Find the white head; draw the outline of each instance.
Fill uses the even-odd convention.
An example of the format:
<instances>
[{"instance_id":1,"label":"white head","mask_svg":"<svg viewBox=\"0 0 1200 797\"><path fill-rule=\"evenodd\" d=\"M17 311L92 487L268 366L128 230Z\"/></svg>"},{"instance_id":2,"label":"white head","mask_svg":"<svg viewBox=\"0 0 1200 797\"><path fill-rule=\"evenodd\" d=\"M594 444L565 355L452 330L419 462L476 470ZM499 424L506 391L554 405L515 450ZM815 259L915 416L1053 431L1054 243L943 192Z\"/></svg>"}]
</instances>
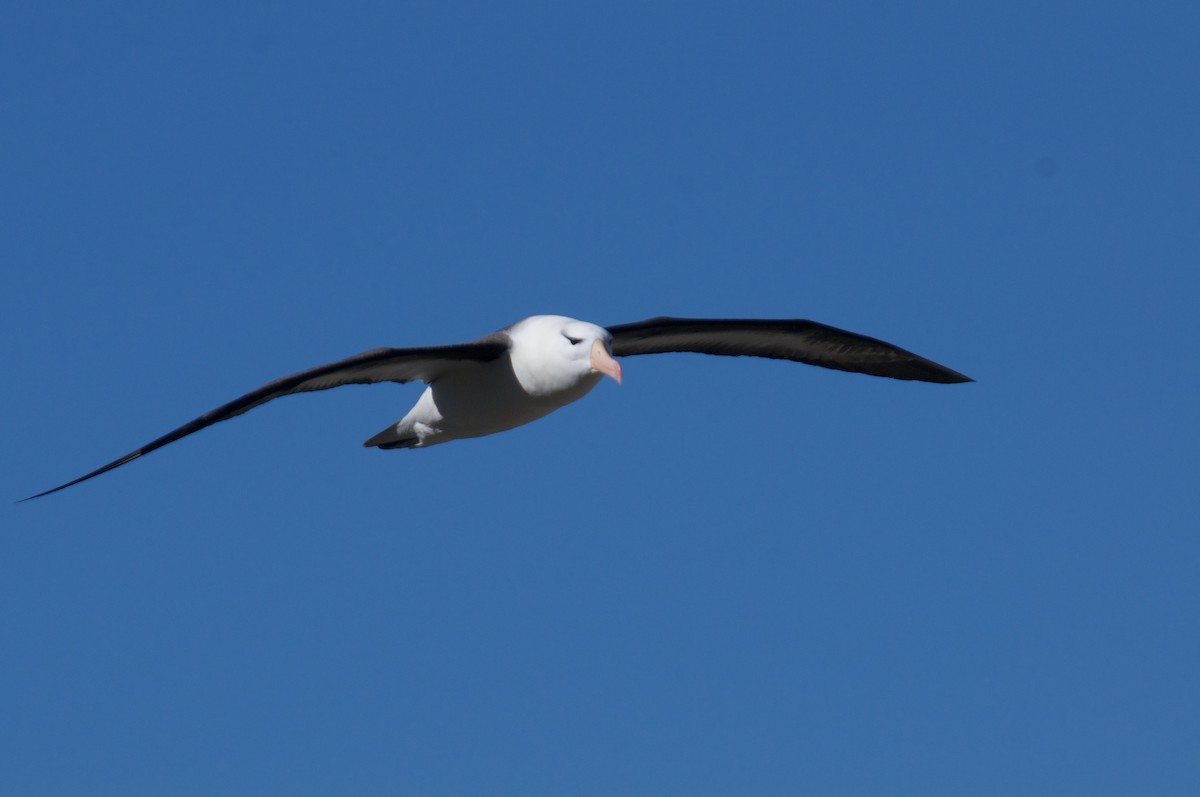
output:
<instances>
[{"instance_id":1,"label":"white head","mask_svg":"<svg viewBox=\"0 0 1200 797\"><path fill-rule=\"evenodd\" d=\"M621 366L611 355L611 333L597 325L561 316L540 315L527 318L513 325L507 331L512 340L511 357L514 371L523 388L532 395L546 396L566 392L587 393L605 374L620 383L622 378Z\"/></svg>"}]
</instances>

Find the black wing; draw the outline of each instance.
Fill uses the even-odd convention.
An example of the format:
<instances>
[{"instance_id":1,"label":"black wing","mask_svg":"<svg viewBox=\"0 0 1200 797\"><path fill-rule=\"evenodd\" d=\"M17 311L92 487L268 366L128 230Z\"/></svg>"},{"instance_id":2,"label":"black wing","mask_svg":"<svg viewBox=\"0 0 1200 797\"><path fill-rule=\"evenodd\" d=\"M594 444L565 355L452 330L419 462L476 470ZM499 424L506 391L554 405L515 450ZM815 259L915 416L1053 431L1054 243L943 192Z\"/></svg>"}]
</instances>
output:
<instances>
[{"instance_id":1,"label":"black wing","mask_svg":"<svg viewBox=\"0 0 1200 797\"><path fill-rule=\"evenodd\" d=\"M886 342L807 320L727 319L691 319L662 317L607 328L613 334L612 353L617 357L672 352L690 352L731 356L752 356L790 360L823 367L899 379L943 383L972 382L969 377Z\"/></svg>"},{"instance_id":2,"label":"black wing","mask_svg":"<svg viewBox=\"0 0 1200 797\"><path fill-rule=\"evenodd\" d=\"M206 413L128 454L74 480L21 500L26 501L53 493L97 476L216 423L230 419L277 398L297 393L325 390L343 385L388 382L432 381L455 365L470 361L483 362L495 360L508 350L508 338L502 331L474 343L459 345L405 349L383 348L373 350L336 362L312 368L274 381Z\"/></svg>"}]
</instances>

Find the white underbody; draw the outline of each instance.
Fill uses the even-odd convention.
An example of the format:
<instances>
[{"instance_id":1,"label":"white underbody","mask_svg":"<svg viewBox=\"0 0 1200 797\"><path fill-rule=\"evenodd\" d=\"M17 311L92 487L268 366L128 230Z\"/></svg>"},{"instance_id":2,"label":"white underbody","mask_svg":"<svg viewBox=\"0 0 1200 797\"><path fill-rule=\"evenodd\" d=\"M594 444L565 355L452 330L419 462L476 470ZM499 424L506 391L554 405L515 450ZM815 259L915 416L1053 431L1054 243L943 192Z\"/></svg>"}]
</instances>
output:
<instances>
[{"instance_id":1,"label":"white underbody","mask_svg":"<svg viewBox=\"0 0 1200 797\"><path fill-rule=\"evenodd\" d=\"M426 447L459 439L483 436L507 430L532 422L586 395L602 378L600 374L591 374L565 390L540 395L527 391L514 376L509 357L491 363L475 364L454 371L430 384L409 413L397 423L364 443L369 446L382 445L396 447Z\"/></svg>"},{"instance_id":2,"label":"white underbody","mask_svg":"<svg viewBox=\"0 0 1200 797\"><path fill-rule=\"evenodd\" d=\"M512 341L509 352L490 362L465 362L434 379L407 415L392 426L367 441L364 445L388 448L426 447L461 439L489 435L529 423L585 396L604 376L592 367L592 343L611 362L604 345L612 337L601 327L557 316L533 316L509 329Z\"/></svg>"}]
</instances>

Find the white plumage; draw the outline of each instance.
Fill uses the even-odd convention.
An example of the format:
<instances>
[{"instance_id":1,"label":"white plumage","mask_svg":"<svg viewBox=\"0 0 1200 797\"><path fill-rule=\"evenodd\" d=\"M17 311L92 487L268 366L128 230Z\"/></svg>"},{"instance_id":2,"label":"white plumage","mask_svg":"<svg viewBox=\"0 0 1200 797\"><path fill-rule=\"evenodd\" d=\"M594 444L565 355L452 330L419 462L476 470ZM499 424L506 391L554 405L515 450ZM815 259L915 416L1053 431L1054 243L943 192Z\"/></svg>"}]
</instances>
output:
<instances>
[{"instance_id":1,"label":"white plumage","mask_svg":"<svg viewBox=\"0 0 1200 797\"><path fill-rule=\"evenodd\" d=\"M385 449L425 447L460 439L489 435L532 422L586 395L606 373L620 381L621 368L611 356L612 334L597 325L560 316L546 315L529 317L509 328L510 350L494 361L466 364L433 381L403 419L363 443Z\"/></svg>"}]
</instances>

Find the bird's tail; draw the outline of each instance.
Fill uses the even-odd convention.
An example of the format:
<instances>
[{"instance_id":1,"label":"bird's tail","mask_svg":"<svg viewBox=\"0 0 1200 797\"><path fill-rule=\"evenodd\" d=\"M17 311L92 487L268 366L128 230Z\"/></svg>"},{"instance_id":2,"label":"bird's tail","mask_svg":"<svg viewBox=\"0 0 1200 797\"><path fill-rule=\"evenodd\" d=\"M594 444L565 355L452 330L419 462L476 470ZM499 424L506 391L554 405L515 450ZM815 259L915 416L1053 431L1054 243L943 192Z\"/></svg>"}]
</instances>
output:
<instances>
[{"instance_id":1,"label":"bird's tail","mask_svg":"<svg viewBox=\"0 0 1200 797\"><path fill-rule=\"evenodd\" d=\"M405 448L412 448L420 445L420 438L410 429L402 428L402 424L397 423L390 426L367 440L363 443L364 447L376 447L387 450Z\"/></svg>"}]
</instances>

